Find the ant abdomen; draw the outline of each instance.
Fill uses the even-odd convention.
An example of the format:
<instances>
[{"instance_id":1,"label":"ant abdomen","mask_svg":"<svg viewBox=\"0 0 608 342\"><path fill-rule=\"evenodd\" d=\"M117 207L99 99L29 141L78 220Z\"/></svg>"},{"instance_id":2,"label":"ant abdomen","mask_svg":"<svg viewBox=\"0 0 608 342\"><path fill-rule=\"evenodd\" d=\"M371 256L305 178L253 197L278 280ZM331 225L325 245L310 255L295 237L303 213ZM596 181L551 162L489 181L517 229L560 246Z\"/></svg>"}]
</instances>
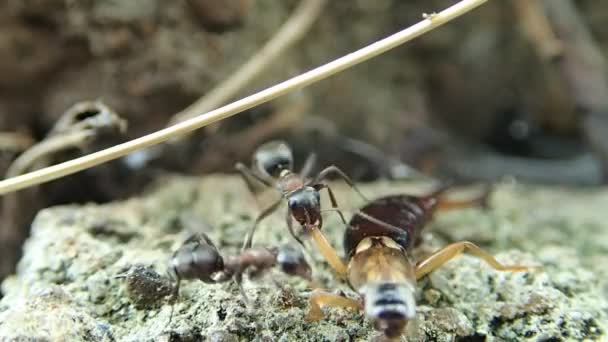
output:
<instances>
[{"instance_id":1,"label":"ant abdomen","mask_svg":"<svg viewBox=\"0 0 608 342\"><path fill-rule=\"evenodd\" d=\"M170 261L169 270L172 277L179 280L190 279L199 279L206 283L215 283L216 281L212 276L224 269L224 260L214 244L206 235L200 234L189 238L174 254Z\"/></svg>"},{"instance_id":2,"label":"ant abdomen","mask_svg":"<svg viewBox=\"0 0 608 342\"><path fill-rule=\"evenodd\" d=\"M292 170L293 166L293 157L291 149L284 141L271 141L260 146L254 153L253 164L254 169L263 174L274 178L279 177L281 172L284 170Z\"/></svg>"}]
</instances>

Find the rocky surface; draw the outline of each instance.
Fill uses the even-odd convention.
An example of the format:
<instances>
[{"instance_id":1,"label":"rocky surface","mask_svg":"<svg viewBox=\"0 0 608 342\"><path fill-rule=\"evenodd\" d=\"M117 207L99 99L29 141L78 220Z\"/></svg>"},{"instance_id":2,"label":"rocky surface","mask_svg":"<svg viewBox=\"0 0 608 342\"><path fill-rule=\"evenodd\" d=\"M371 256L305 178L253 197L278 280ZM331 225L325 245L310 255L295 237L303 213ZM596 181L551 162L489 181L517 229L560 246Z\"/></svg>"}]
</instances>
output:
<instances>
[{"instance_id":1,"label":"rocky surface","mask_svg":"<svg viewBox=\"0 0 608 342\"><path fill-rule=\"evenodd\" d=\"M360 313L331 308L322 322L307 322L304 318L310 291L303 282L273 271L262 278L246 282L245 288L253 304L248 309L243 305L234 284L207 285L197 281L184 281L170 325L169 285L164 275L168 257L191 232L205 230L226 254L236 251L258 208L238 179L226 177L208 177L204 179L176 178L164 181L142 197L105 205L68 206L46 209L39 213L16 275L3 282L4 297L0 303L0 340L83 341L354 341L374 340L378 336ZM472 256L461 256L421 281L418 287L418 318L408 326L407 341L500 340L599 340L606 337L608 306L607 262L608 236L604 209L608 204L608 192L538 187L505 183L498 186L492 198L490 210L469 209L439 214L429 228L419 254L425 254L451 241L467 239L477 243L493 253L504 263L543 264L542 272L502 273L494 271ZM256 243L272 245L290 240L280 213L265 220L255 239ZM355 295L333 277L329 269L311 247L315 277L324 287L343 290L349 295ZM407 190L411 184L376 183L362 187L369 196ZM327 213L325 231L336 245L340 247L342 229L334 214ZM335 187L342 207L351 208L361 203L356 195L337 183Z\"/></svg>"}]
</instances>

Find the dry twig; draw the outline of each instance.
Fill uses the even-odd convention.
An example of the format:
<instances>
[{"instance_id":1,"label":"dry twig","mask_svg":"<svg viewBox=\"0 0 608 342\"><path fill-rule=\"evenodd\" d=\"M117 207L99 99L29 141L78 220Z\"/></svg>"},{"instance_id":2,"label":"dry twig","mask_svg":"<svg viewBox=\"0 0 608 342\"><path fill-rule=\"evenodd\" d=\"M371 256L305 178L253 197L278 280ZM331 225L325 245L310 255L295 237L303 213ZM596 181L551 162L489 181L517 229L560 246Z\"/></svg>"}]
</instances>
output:
<instances>
[{"instance_id":1,"label":"dry twig","mask_svg":"<svg viewBox=\"0 0 608 342\"><path fill-rule=\"evenodd\" d=\"M539 56L544 60L552 60L560 56L563 48L561 42L556 36L549 22L541 2L537 0L511 0L519 17L524 32L533 43Z\"/></svg>"},{"instance_id":2,"label":"dry twig","mask_svg":"<svg viewBox=\"0 0 608 342\"><path fill-rule=\"evenodd\" d=\"M563 45L563 56L557 62L564 80L572 95L578 114L582 116L584 134L593 149L600 157L603 165L604 181L608 180L608 143L606 139L608 132L608 67L599 47L572 0L545 0L544 4L548 19L556 34L561 40Z\"/></svg>"},{"instance_id":3,"label":"dry twig","mask_svg":"<svg viewBox=\"0 0 608 342\"><path fill-rule=\"evenodd\" d=\"M333 61L225 106L139 138L117 145L107 149L40 170L9 179L0 182L0 195L53 180L103 163L123 156L140 149L152 146L176 137L181 136L276 98L297 89L305 87L370 59L386 52L426 33L474 9L489 0L463 0L431 17L392 35Z\"/></svg>"},{"instance_id":4,"label":"dry twig","mask_svg":"<svg viewBox=\"0 0 608 342\"><path fill-rule=\"evenodd\" d=\"M235 96L250 83L254 80L285 51L298 41L307 33L325 5L326 0L302 0L291 16L268 42L238 70L198 100L183 110L173 116L169 123L171 125L181 122L218 107Z\"/></svg>"},{"instance_id":5,"label":"dry twig","mask_svg":"<svg viewBox=\"0 0 608 342\"><path fill-rule=\"evenodd\" d=\"M19 156L8 168L7 177L15 177L33 168L46 166L58 155L66 151L76 149L82 149L109 133L123 133L126 127L125 121L99 101L87 102L77 103L65 112L59 120L49 134L47 138L34 145ZM0 227L0 278L12 272L19 255L20 248L28 233L29 224L34 215L43 203L43 198L39 196L38 189L30 189L26 192L9 194L2 203L2 223Z\"/></svg>"},{"instance_id":6,"label":"dry twig","mask_svg":"<svg viewBox=\"0 0 608 342\"><path fill-rule=\"evenodd\" d=\"M46 160L60 152L76 148L82 149L90 145L94 138L102 135L109 130L112 134L115 131L124 132L126 125L125 121L99 101L84 101L76 104L66 111L51 130L48 137L39 143L32 146L18 157L9 167L6 173L6 178L15 177L28 171L37 164Z\"/></svg>"},{"instance_id":7,"label":"dry twig","mask_svg":"<svg viewBox=\"0 0 608 342\"><path fill-rule=\"evenodd\" d=\"M20 152L26 150L34 144L34 141L32 137L26 134L18 132L0 132L0 152Z\"/></svg>"},{"instance_id":8,"label":"dry twig","mask_svg":"<svg viewBox=\"0 0 608 342\"><path fill-rule=\"evenodd\" d=\"M307 108L306 104L300 103L295 104L275 111L268 119L258 122L254 125L239 132L226 137L217 135L205 141L205 150L212 151L205 154L196 167L197 171L208 173L222 169L231 168L234 164L234 160L242 160L251 155L255 148L270 137L293 127L300 119Z\"/></svg>"}]
</instances>

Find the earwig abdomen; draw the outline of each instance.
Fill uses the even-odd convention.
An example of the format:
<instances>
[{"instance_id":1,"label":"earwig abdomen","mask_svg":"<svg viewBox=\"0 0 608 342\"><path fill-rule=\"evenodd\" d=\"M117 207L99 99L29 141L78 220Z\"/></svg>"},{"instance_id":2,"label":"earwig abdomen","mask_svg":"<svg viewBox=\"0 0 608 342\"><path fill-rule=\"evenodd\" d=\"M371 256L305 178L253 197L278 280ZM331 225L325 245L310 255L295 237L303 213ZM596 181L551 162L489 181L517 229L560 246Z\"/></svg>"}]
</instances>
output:
<instances>
[{"instance_id":1,"label":"earwig abdomen","mask_svg":"<svg viewBox=\"0 0 608 342\"><path fill-rule=\"evenodd\" d=\"M408 250L415 246L419 241L420 232L432 215L438 200L434 196L426 197L418 197L406 195L392 195L372 201L363 207L358 211L370 217L379 218L384 222L397 228L393 229L375 223L360 215L355 214L349 223L344 235L344 247L346 256L352 256L356 248L362 240L368 237L379 236L385 236L390 238L406 250Z\"/></svg>"},{"instance_id":2,"label":"earwig abdomen","mask_svg":"<svg viewBox=\"0 0 608 342\"><path fill-rule=\"evenodd\" d=\"M414 265L404 248L389 237L382 236L364 238L354 251L348 266L348 278L350 285L363 297L365 314L373 323L376 328L384 333L388 337L395 337L400 335L409 320L415 316L416 308L414 293L415 293L415 280Z\"/></svg>"},{"instance_id":3,"label":"earwig abdomen","mask_svg":"<svg viewBox=\"0 0 608 342\"><path fill-rule=\"evenodd\" d=\"M391 282L376 282L367 284L362 288L360 293L364 296L364 309L367 317L373 322L375 329L381 331L389 338L400 336L408 321L414 317L416 312L415 297L415 288L410 284L405 282L401 283Z\"/></svg>"}]
</instances>

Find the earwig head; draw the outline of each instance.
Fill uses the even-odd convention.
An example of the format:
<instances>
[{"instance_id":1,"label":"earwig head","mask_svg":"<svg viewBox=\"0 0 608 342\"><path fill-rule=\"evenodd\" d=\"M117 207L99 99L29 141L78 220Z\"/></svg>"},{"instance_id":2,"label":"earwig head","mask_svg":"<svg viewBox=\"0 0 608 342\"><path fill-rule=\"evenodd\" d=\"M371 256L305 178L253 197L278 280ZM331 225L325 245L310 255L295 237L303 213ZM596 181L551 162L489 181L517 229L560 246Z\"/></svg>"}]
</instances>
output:
<instances>
[{"instance_id":1,"label":"earwig head","mask_svg":"<svg viewBox=\"0 0 608 342\"><path fill-rule=\"evenodd\" d=\"M316 225L320 227L321 223L320 204L320 194L314 187L307 186L290 193L287 199L288 206L294 218L304 227L308 225Z\"/></svg>"},{"instance_id":2,"label":"earwig head","mask_svg":"<svg viewBox=\"0 0 608 342\"><path fill-rule=\"evenodd\" d=\"M278 251L276 259L277 263L283 272L287 274L301 277L308 280L312 280L312 273L310 265L307 262L301 250L290 245L283 245Z\"/></svg>"},{"instance_id":3,"label":"earwig head","mask_svg":"<svg viewBox=\"0 0 608 342\"><path fill-rule=\"evenodd\" d=\"M255 152L253 160L253 169L264 175L269 176L274 178L278 178L283 170L293 170L293 155L289 146L284 141L271 141L260 146Z\"/></svg>"},{"instance_id":4,"label":"earwig head","mask_svg":"<svg viewBox=\"0 0 608 342\"><path fill-rule=\"evenodd\" d=\"M376 330L382 331L387 338L394 338L400 336L409 321L414 317L416 312L415 294L415 288L407 283L379 282L366 284L360 291L364 296L364 310L366 315L372 322Z\"/></svg>"},{"instance_id":5,"label":"earwig head","mask_svg":"<svg viewBox=\"0 0 608 342\"><path fill-rule=\"evenodd\" d=\"M176 280L185 279L199 279L204 282L209 283L214 283L215 281L212 276L216 273L223 270L224 266L224 262L222 257L213 243L204 233L190 238L175 252L169 264L169 268L168 272L171 277Z\"/></svg>"}]
</instances>

